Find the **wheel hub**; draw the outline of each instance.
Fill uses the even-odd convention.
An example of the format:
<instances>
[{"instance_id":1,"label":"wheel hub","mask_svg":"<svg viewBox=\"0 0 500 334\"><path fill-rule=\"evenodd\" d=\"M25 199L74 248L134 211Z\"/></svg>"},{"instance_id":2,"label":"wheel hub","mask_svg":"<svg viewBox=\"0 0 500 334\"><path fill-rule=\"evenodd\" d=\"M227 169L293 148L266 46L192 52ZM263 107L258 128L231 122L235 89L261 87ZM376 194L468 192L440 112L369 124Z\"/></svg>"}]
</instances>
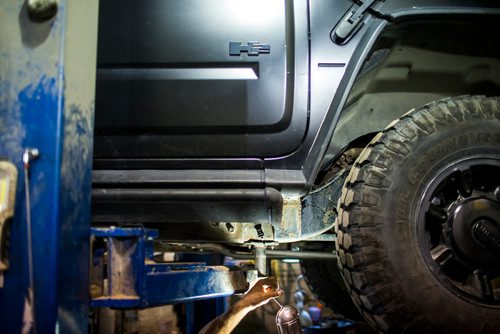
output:
<instances>
[{"instance_id":1,"label":"wheel hub","mask_svg":"<svg viewBox=\"0 0 500 334\"><path fill-rule=\"evenodd\" d=\"M434 274L442 284L459 296L472 302L494 306L500 306L500 159L473 157L449 164L430 182L423 197L419 215L418 232L422 254Z\"/></svg>"},{"instance_id":2,"label":"wheel hub","mask_svg":"<svg viewBox=\"0 0 500 334\"><path fill-rule=\"evenodd\" d=\"M491 269L500 266L500 204L493 200L486 198L474 198L465 201L456 207L452 216L451 223L452 237L453 243L461 259L471 268Z\"/></svg>"}]
</instances>

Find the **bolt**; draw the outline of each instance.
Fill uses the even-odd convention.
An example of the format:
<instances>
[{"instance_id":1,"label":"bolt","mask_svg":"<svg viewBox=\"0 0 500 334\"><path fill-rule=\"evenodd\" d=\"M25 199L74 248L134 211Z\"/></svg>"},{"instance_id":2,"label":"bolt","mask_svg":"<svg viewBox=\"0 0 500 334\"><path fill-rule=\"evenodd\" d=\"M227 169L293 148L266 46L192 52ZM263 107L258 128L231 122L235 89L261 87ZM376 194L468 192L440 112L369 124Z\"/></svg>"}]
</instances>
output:
<instances>
[{"instance_id":1,"label":"bolt","mask_svg":"<svg viewBox=\"0 0 500 334\"><path fill-rule=\"evenodd\" d=\"M437 197L434 197L431 202L433 205L440 206L441 204L441 199Z\"/></svg>"},{"instance_id":2,"label":"bolt","mask_svg":"<svg viewBox=\"0 0 500 334\"><path fill-rule=\"evenodd\" d=\"M26 0L26 4L27 10L29 17L32 21L39 22L47 21L48 20L55 16L58 10L58 0Z\"/></svg>"},{"instance_id":3,"label":"bolt","mask_svg":"<svg viewBox=\"0 0 500 334\"><path fill-rule=\"evenodd\" d=\"M473 225L472 230L473 234L477 240L482 245L492 250L500 250L500 235L499 231L494 222L487 219L480 219Z\"/></svg>"},{"instance_id":4,"label":"bolt","mask_svg":"<svg viewBox=\"0 0 500 334\"><path fill-rule=\"evenodd\" d=\"M23 154L22 158L24 167L27 168L29 167L31 161L36 160L39 156L39 150L36 148L26 148Z\"/></svg>"},{"instance_id":5,"label":"bolt","mask_svg":"<svg viewBox=\"0 0 500 334\"><path fill-rule=\"evenodd\" d=\"M234 226L230 223L226 223L226 227L229 233L230 231L230 233L234 232Z\"/></svg>"},{"instance_id":6,"label":"bolt","mask_svg":"<svg viewBox=\"0 0 500 334\"><path fill-rule=\"evenodd\" d=\"M257 234L259 238L263 238L264 236L264 231L262 230L262 226L261 224L257 224L254 226L257 232Z\"/></svg>"}]
</instances>

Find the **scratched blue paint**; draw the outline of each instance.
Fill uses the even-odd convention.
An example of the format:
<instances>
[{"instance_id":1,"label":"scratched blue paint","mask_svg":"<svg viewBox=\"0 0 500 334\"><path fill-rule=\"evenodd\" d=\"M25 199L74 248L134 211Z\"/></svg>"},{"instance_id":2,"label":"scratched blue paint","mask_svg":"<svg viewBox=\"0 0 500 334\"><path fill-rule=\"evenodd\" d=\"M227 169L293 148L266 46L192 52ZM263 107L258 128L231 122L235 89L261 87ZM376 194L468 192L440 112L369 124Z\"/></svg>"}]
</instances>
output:
<instances>
[{"instance_id":1,"label":"scratched blue paint","mask_svg":"<svg viewBox=\"0 0 500 334\"><path fill-rule=\"evenodd\" d=\"M97 297L92 300L91 305L95 307L130 308L143 308L176 303L203 300L231 295L238 291L242 292L248 287L242 270L229 271L218 266L207 266L205 262L182 263L153 263L145 259L151 260L153 244L151 239L157 237L158 231L139 228L108 228L102 229L94 228L90 230L95 238L103 238L107 240L106 251L102 248L100 252L93 253L98 257L105 253L112 254L115 249L116 243L120 243L121 256L125 256L131 260L131 270L124 270L120 266L121 274L119 278L108 274L108 289L103 296ZM115 279L125 279L130 283L134 284L134 293L128 292L130 298L124 298L122 294L117 298L111 295L112 288ZM108 261L107 265L108 273L113 271L114 261ZM95 270L103 270L98 266ZM96 264L102 263L98 260Z\"/></svg>"},{"instance_id":2,"label":"scratched blue paint","mask_svg":"<svg viewBox=\"0 0 500 334\"><path fill-rule=\"evenodd\" d=\"M60 245L61 253L59 267L59 285L58 290L60 295L58 307L58 320L60 331L64 333L87 333L89 298L89 265L90 215L90 203L92 167L92 137L93 131L92 120L88 119L87 115L93 115L93 109L85 110L81 107L71 105L65 110L64 129L64 135L65 139L61 172L62 189L61 210L64 214L60 222Z\"/></svg>"},{"instance_id":3,"label":"scratched blue paint","mask_svg":"<svg viewBox=\"0 0 500 334\"><path fill-rule=\"evenodd\" d=\"M27 135L23 141L23 147L37 147L40 152L40 158L32 163L30 170L32 231L33 239L33 258L35 277L35 305L37 330L50 332L54 330L57 314L58 283L59 239L60 190L61 122L61 115L63 111L59 102L61 98L58 93L59 83L55 78L48 78L42 75L39 81L24 88L19 94L18 98L22 122L25 126Z\"/></svg>"},{"instance_id":4,"label":"scratched blue paint","mask_svg":"<svg viewBox=\"0 0 500 334\"><path fill-rule=\"evenodd\" d=\"M21 162L22 152L25 147L37 147L41 153L40 159L34 162L30 170L31 176L31 203L33 246L33 258L35 277L35 304L37 329L41 332L53 332L57 313L57 276L59 245L58 221L59 217L59 168L53 168L60 165L60 116L61 111L59 107L58 84L57 80L42 75L39 80L22 88L15 99L10 99L8 104L3 104L1 109L2 123L7 126L2 130L1 143L10 143L1 147L9 147L9 152L1 153L17 164L19 174L16 211L11 240L12 267L5 276L5 288L1 291L7 295L0 295L0 300L11 299L17 311L1 322L4 328L19 328L28 283L25 205L23 171ZM0 313L4 307L13 311L7 304L0 303ZM23 130L8 131L11 127Z\"/></svg>"},{"instance_id":5,"label":"scratched blue paint","mask_svg":"<svg viewBox=\"0 0 500 334\"><path fill-rule=\"evenodd\" d=\"M11 226L11 234L9 252L11 267L4 277L4 288L0 290L0 314L4 315L9 313L9 317L0 317L0 326L10 332L14 329L22 328L22 315L24 303L23 296L26 290L28 282L26 254L25 249L22 245L26 245L26 231L22 223L24 220L24 213L21 192L23 184L19 178L18 183L18 190L16 194L16 203L14 220ZM22 154L21 143L25 134L20 122L19 108L17 100L12 93L12 83L5 77L0 74L0 158L11 158ZM7 52L0 52L0 62L6 62L7 56ZM20 160L14 160L19 171L21 166Z\"/></svg>"},{"instance_id":6,"label":"scratched blue paint","mask_svg":"<svg viewBox=\"0 0 500 334\"><path fill-rule=\"evenodd\" d=\"M28 285L25 197L22 164L22 153L26 147L37 147L40 152L40 158L32 163L30 170L31 178L31 206L35 276L36 325L38 333L54 333L57 327L61 332L76 333L86 333L88 329L88 250L90 215L91 162L92 153L93 104L90 99L85 107L75 105L65 106L64 47L63 39L66 25L65 0L61 0L58 14L55 20L46 24L35 24L27 20L23 1L13 0L0 0L0 7L0 67L0 157L9 159L18 167L19 175L16 203L9 253L11 267L5 275L4 288L0 289L0 333L21 333L24 303ZM43 28L48 32L40 41L36 40L37 33Z\"/></svg>"},{"instance_id":7,"label":"scratched blue paint","mask_svg":"<svg viewBox=\"0 0 500 334\"><path fill-rule=\"evenodd\" d=\"M0 292L0 301L10 300L10 304L0 303L0 314L13 314L2 322L2 327L8 329L20 328L28 282L26 226L26 222L23 172L21 158L24 147L36 147L43 153L39 161L33 164L31 171L32 177L32 213L34 264L35 276L36 310L43 310L55 304L56 278L50 274L57 265L57 238L55 234L58 210L57 199L57 182L58 174L53 167L57 157L57 149L49 134L57 133L57 111L58 101L56 80L42 76L40 80L21 89L15 99L9 98L13 84L2 82L2 95L5 99L1 105L0 111L2 128L2 133L0 137L1 155L16 163L19 173L15 218L12 225L11 254L11 269L5 274L5 287ZM37 317L38 329L53 329L52 324L55 323L55 311L53 316ZM56 205L45 205L48 202Z\"/></svg>"}]
</instances>

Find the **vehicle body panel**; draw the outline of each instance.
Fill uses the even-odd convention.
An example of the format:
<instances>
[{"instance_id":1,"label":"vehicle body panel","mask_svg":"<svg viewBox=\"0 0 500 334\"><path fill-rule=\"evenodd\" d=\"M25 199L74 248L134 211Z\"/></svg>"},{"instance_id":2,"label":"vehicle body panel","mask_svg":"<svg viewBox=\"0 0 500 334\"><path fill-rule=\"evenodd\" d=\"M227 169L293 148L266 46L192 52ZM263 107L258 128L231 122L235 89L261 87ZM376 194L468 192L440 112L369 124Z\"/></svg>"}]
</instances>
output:
<instances>
[{"instance_id":1,"label":"vehicle body panel","mask_svg":"<svg viewBox=\"0 0 500 334\"><path fill-rule=\"evenodd\" d=\"M237 2L264 9L269 6L287 17L272 33L248 26L247 34L235 27L241 34L235 37L239 43L254 39L270 44L271 52L252 58L243 53L236 61L228 54L228 43L234 40L230 32L217 28L208 35L217 45L207 44L204 53L196 53L193 48L186 56L192 67L200 68L209 64L230 64L250 68L258 60L259 74L268 61L279 65L278 78L272 78L277 86L270 86L270 76L247 81L257 85L253 91L248 88L246 98L260 100L255 106L273 105L272 115L263 115L260 109L243 108L226 121L223 115L232 111L220 101L213 101L212 107L223 106L213 119L201 119L199 109L189 109L185 117L167 116L164 120L173 120L176 126L167 127L151 136L133 128L123 128L113 134L99 124L112 124L112 118L104 120L99 115L101 109L98 96L97 105L94 174L108 170L121 174L123 170L136 169L146 180L151 169L162 175L162 187L170 188L187 187L193 189L207 187L205 182L198 182L200 173L208 180L223 168L229 178L238 182L218 184L222 188L275 188L285 196L306 195L313 184L319 171L325 164L324 157L352 86L378 36L394 20L419 18L431 15L467 15L483 13L496 13L491 4L466 1L443 2L437 1L394 1L376 2L374 9L365 15L359 30L343 45L333 43L331 33L353 5L352 1L315 0L311 1L295 0L282 2ZM203 32L185 25L177 41L202 40ZM99 187L144 187L138 182L129 182L116 177L112 183ZM187 69L186 63L179 65L180 54L170 58L170 68L177 66L182 70ZM183 170L185 182L181 185L175 184L176 170ZM258 95L260 84L271 88L262 96ZM174 80L185 88L191 87L189 81ZM275 41L286 43L286 48L275 48ZM223 89L225 84L222 80L214 80L214 84ZM278 129L272 122L283 124L288 126ZM209 83L196 80L195 85L205 85ZM286 108L287 95L293 102ZM196 9L186 10L195 17ZM255 183L256 174L260 175L259 182ZM260 32L264 37L253 37ZM197 100L192 105L202 106ZM282 122L288 116L290 123ZM246 112L256 112L257 117L252 115ZM181 98L186 94L179 90ZM117 108L113 113L121 113ZM248 173L248 179L242 174Z\"/></svg>"},{"instance_id":2,"label":"vehicle body panel","mask_svg":"<svg viewBox=\"0 0 500 334\"><path fill-rule=\"evenodd\" d=\"M294 100L294 5L292 1L205 0L201 1L121 1L118 7L114 1L101 1L96 104L100 112L96 116L96 157L132 158L213 157L261 157L287 154L299 146L306 128L307 112L307 100ZM240 50L239 54L230 54L230 43L236 43ZM260 51L258 42L271 48L268 53ZM247 45L257 45L255 54L244 49ZM302 72L308 69L299 67Z\"/></svg>"}]
</instances>

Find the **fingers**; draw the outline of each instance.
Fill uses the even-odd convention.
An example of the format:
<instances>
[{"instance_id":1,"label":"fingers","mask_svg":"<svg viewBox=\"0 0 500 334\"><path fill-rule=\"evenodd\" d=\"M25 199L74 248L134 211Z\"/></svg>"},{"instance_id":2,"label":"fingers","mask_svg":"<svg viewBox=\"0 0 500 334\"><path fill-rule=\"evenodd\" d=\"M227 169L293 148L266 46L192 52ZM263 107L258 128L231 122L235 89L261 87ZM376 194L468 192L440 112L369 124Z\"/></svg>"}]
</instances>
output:
<instances>
[{"instance_id":1,"label":"fingers","mask_svg":"<svg viewBox=\"0 0 500 334\"><path fill-rule=\"evenodd\" d=\"M266 278L262 278L253 284L253 286L247 293L247 295L252 295L259 296L258 299L262 300L266 300L278 297L283 294L283 291L279 289L277 281L275 277L268 277Z\"/></svg>"},{"instance_id":2,"label":"fingers","mask_svg":"<svg viewBox=\"0 0 500 334\"><path fill-rule=\"evenodd\" d=\"M270 278L263 279L262 282L262 290L267 298L274 298L278 297L283 294L282 290L278 288L278 284L276 278L272 277L268 277Z\"/></svg>"},{"instance_id":3,"label":"fingers","mask_svg":"<svg viewBox=\"0 0 500 334\"><path fill-rule=\"evenodd\" d=\"M257 281L255 285L256 286L258 286L264 289L276 289L278 288L278 284L276 278L274 277L265 277L267 278L262 278Z\"/></svg>"},{"instance_id":4,"label":"fingers","mask_svg":"<svg viewBox=\"0 0 500 334\"><path fill-rule=\"evenodd\" d=\"M267 285L271 288L273 289L277 289L278 287L277 279L274 277L268 277L263 280L263 284Z\"/></svg>"},{"instance_id":5,"label":"fingers","mask_svg":"<svg viewBox=\"0 0 500 334\"><path fill-rule=\"evenodd\" d=\"M263 290L265 293L270 292L274 290L277 290L272 287L268 285L263 285Z\"/></svg>"},{"instance_id":6,"label":"fingers","mask_svg":"<svg viewBox=\"0 0 500 334\"><path fill-rule=\"evenodd\" d=\"M283 294L283 290L278 289L275 289L271 290L265 293L268 295L268 298L275 298L281 296Z\"/></svg>"},{"instance_id":7,"label":"fingers","mask_svg":"<svg viewBox=\"0 0 500 334\"><path fill-rule=\"evenodd\" d=\"M283 291L279 289L277 281L275 277L267 277L254 282L253 286L247 293L240 302L243 305L245 305L254 309L263 305L267 303L272 299L276 298L282 295Z\"/></svg>"}]
</instances>

